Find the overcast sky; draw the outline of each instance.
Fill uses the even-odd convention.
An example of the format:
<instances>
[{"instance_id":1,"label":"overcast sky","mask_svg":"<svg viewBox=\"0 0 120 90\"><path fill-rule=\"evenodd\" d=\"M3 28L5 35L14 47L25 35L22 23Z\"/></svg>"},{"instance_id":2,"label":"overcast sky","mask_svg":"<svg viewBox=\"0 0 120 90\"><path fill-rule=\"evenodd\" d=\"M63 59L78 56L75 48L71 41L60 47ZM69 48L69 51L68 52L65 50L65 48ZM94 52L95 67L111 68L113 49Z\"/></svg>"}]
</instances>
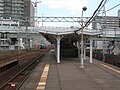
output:
<instances>
[{"instance_id":1,"label":"overcast sky","mask_svg":"<svg viewBox=\"0 0 120 90\"><path fill-rule=\"evenodd\" d=\"M82 7L85 6L87 7L87 11L84 12L84 16L87 17L91 17L93 13L98 6L101 1L102 0L37 0L37 2L41 1L41 3L37 3L37 16L42 16L42 14L45 16L60 16L58 17L67 16L74 16L78 17L76 16L81 16ZM111 8L120 3L120 1L118 0L109 0L106 5L105 9L107 10ZM118 9L120 9L120 6L118 6L118 7L108 12L107 11L107 15L112 16L117 16L118 12ZM31 0L34 2L36 2L36 0Z\"/></svg>"}]
</instances>

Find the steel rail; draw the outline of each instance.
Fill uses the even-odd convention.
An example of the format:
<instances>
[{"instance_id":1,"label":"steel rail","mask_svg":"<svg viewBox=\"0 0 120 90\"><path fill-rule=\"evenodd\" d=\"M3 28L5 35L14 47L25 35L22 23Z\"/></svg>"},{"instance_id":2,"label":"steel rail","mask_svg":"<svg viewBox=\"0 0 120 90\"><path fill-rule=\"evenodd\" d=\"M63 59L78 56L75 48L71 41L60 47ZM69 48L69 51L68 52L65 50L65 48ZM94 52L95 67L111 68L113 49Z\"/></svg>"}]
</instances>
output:
<instances>
[{"instance_id":1,"label":"steel rail","mask_svg":"<svg viewBox=\"0 0 120 90\"><path fill-rule=\"evenodd\" d=\"M41 58L41 60L44 56L43 52L39 57L35 59L21 70L10 79L2 85L1 84L0 89L5 88L3 87L8 86L6 85L10 83L8 82L10 82L16 78L18 77L16 76L18 76L27 69L31 66L33 66L31 65L35 62L37 62L37 60ZM16 87L20 88L20 86L24 83L25 80L24 79L23 82L22 81L19 87L19 85ZM27 79L28 76L27 75L25 79ZM31 73L30 71L29 73ZM41 61L40 60L40 62L41 62Z\"/></svg>"}]
</instances>

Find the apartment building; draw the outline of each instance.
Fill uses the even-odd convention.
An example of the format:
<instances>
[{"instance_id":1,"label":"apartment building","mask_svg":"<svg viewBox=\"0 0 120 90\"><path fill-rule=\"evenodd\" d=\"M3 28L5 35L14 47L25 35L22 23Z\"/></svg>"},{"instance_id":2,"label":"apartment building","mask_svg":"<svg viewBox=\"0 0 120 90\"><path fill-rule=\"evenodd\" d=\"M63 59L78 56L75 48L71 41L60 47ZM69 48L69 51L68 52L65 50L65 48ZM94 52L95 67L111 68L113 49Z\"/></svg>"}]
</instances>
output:
<instances>
[{"instance_id":1,"label":"apartment building","mask_svg":"<svg viewBox=\"0 0 120 90\"><path fill-rule=\"evenodd\" d=\"M35 9L31 1L32 0L0 0L0 50L9 50L7 49L11 50L18 49L22 48L23 45L22 44L26 43L27 40L28 39L27 36L26 32L23 32L24 29L22 30L21 28L26 28L26 26L34 26L34 18L28 18L30 17L34 17ZM37 34L33 32L34 33L33 36L34 36ZM26 44L23 46L25 47Z\"/></svg>"},{"instance_id":2,"label":"apartment building","mask_svg":"<svg viewBox=\"0 0 120 90\"><path fill-rule=\"evenodd\" d=\"M32 0L0 0L0 15L1 19L9 19L13 20L17 22L19 21L19 25L21 26L25 26L26 24L26 23L30 26L34 26L34 18L29 19L29 16L30 17L34 17L35 10L33 5L31 1ZM28 18L26 18L27 16Z\"/></svg>"}]
</instances>

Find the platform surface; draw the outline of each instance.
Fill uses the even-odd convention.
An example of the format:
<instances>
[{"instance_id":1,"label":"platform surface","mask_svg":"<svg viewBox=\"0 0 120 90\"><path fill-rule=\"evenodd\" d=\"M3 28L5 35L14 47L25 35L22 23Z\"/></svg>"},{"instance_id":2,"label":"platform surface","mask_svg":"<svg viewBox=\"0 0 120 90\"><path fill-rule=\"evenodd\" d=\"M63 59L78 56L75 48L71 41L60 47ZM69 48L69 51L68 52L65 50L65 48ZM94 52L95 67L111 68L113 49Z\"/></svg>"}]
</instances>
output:
<instances>
[{"instance_id":1,"label":"platform surface","mask_svg":"<svg viewBox=\"0 0 120 90\"><path fill-rule=\"evenodd\" d=\"M38 65L30 76L27 80L22 86L20 89L21 90L120 90L120 68L116 67L113 66L97 60L93 59L93 64L89 63L89 57L86 58L88 59L84 61L84 64L85 68L83 69L80 68L80 60L77 58L61 58L61 63L59 64L56 63L56 60L54 51L50 51L46 56L44 59L44 62ZM49 68L45 69L47 63L48 66L49 64Z\"/></svg>"},{"instance_id":2,"label":"platform surface","mask_svg":"<svg viewBox=\"0 0 120 90\"><path fill-rule=\"evenodd\" d=\"M4 67L5 66L14 62L19 61L17 59L13 59L13 60L2 62L0 64L0 68Z\"/></svg>"}]
</instances>

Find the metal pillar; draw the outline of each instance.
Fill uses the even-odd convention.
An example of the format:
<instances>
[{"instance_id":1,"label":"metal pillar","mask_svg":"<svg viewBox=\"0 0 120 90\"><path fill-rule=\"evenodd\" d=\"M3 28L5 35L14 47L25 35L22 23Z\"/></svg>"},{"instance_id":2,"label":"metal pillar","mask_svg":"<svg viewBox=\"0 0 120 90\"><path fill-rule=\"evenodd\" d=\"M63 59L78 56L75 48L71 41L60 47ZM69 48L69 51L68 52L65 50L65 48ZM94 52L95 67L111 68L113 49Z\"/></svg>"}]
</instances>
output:
<instances>
[{"instance_id":1,"label":"metal pillar","mask_svg":"<svg viewBox=\"0 0 120 90\"><path fill-rule=\"evenodd\" d=\"M93 39L91 35L90 40L90 63L93 63L92 58L92 49Z\"/></svg>"},{"instance_id":2,"label":"metal pillar","mask_svg":"<svg viewBox=\"0 0 120 90\"><path fill-rule=\"evenodd\" d=\"M84 43L84 60L86 60L86 45Z\"/></svg>"},{"instance_id":3,"label":"metal pillar","mask_svg":"<svg viewBox=\"0 0 120 90\"><path fill-rule=\"evenodd\" d=\"M18 39L18 50L22 49L21 48L21 42L19 37Z\"/></svg>"},{"instance_id":4,"label":"metal pillar","mask_svg":"<svg viewBox=\"0 0 120 90\"><path fill-rule=\"evenodd\" d=\"M78 58L80 58L80 41L77 42L78 50Z\"/></svg>"},{"instance_id":5,"label":"metal pillar","mask_svg":"<svg viewBox=\"0 0 120 90\"><path fill-rule=\"evenodd\" d=\"M60 63L60 44L61 36L57 36L56 38L57 42L57 63Z\"/></svg>"},{"instance_id":6,"label":"metal pillar","mask_svg":"<svg viewBox=\"0 0 120 90\"><path fill-rule=\"evenodd\" d=\"M57 57L57 44L55 44L55 57Z\"/></svg>"}]
</instances>

